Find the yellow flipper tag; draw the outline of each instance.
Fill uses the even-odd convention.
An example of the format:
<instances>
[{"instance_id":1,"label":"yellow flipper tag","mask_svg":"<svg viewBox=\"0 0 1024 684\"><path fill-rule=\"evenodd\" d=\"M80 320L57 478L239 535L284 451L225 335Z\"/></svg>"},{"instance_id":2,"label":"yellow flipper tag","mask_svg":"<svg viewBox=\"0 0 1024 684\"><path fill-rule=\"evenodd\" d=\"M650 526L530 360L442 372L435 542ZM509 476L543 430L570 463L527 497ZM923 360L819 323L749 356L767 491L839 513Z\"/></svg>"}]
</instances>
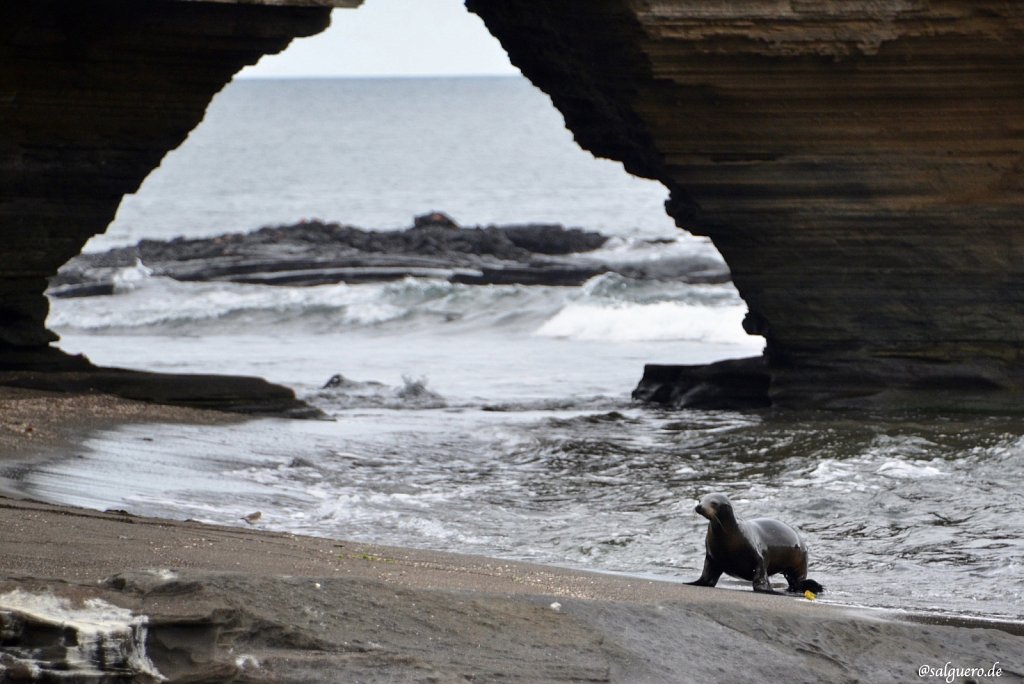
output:
<instances>
[{"instance_id":1,"label":"yellow flipper tag","mask_svg":"<svg viewBox=\"0 0 1024 684\"><path fill-rule=\"evenodd\" d=\"M816 600L817 597L815 593L810 590L805 590L804 595L804 597L808 600L812 601Z\"/></svg>"}]
</instances>

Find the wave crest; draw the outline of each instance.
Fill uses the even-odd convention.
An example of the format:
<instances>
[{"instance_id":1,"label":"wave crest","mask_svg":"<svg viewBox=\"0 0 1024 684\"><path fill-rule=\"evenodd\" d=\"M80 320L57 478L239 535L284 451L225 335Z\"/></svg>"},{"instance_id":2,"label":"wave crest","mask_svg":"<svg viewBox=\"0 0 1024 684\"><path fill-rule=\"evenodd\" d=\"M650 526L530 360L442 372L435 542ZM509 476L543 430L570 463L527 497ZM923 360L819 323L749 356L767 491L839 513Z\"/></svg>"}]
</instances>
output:
<instances>
[{"instance_id":1,"label":"wave crest","mask_svg":"<svg viewBox=\"0 0 1024 684\"><path fill-rule=\"evenodd\" d=\"M149 275L137 268L125 269L124 284L114 296L51 300L50 326L61 329L134 334L172 331L176 334L259 332L284 327L311 334L379 330L401 332L515 330L544 337L615 341L689 340L716 343L749 342L740 325L746 308L730 285L695 285L677 282L637 280L611 273L598 276L577 287L506 285L468 285L427 278L411 278L387 283L322 285L314 287L272 287L219 282L181 282Z\"/></svg>"},{"instance_id":2,"label":"wave crest","mask_svg":"<svg viewBox=\"0 0 1024 684\"><path fill-rule=\"evenodd\" d=\"M708 307L669 301L646 304L619 303L604 305L587 302L569 304L541 326L535 334L542 336L591 340L620 341L651 341L684 340L721 343L743 342L748 339L742 328L745 306Z\"/></svg>"}]
</instances>

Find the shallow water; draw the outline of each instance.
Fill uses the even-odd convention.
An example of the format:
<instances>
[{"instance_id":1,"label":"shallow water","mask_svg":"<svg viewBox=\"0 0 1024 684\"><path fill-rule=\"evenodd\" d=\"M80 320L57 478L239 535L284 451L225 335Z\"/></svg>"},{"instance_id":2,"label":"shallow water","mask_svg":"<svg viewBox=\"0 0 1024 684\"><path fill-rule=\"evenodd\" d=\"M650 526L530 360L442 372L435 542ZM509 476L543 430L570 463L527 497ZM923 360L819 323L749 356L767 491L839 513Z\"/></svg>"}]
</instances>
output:
<instances>
[{"instance_id":1,"label":"shallow water","mask_svg":"<svg viewBox=\"0 0 1024 684\"><path fill-rule=\"evenodd\" d=\"M92 435L78 452L23 471L6 470L26 495L96 508L119 508L142 514L242 525L241 516L259 510L262 528L687 580L701 573L704 521L691 510L702 493L727 491L740 516L770 515L797 525L811 551L810 576L827 586L826 601L1024 620L1020 559L1024 556L1023 496L1007 474L1018 474L1024 457L1024 431L1016 420L985 418L842 416L651 410L609 397L484 407L419 408L416 385L378 388L380 400L356 408L351 398L367 388L319 392L310 398L337 417L334 422L263 420L236 426L129 426ZM725 577L721 585L746 588L745 584Z\"/></svg>"}]
</instances>

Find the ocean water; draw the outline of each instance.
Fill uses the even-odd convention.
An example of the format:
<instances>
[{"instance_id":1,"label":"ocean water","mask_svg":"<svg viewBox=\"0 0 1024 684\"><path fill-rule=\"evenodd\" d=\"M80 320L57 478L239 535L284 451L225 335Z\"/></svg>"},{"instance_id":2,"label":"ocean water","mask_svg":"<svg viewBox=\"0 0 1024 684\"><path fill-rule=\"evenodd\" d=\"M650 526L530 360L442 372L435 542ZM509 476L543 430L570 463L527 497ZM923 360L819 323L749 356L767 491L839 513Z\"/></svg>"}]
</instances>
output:
<instances>
[{"instance_id":1,"label":"ocean water","mask_svg":"<svg viewBox=\"0 0 1024 684\"><path fill-rule=\"evenodd\" d=\"M522 77L501 78L249 80L235 81L214 99L202 125L192 132L186 144L169 154L136 194L126 198L109 230L89 243L89 251L133 243L141 238L215 235L314 217L368 228L395 229L409 226L413 216L437 210L446 212L461 224L552 222L620 235L675 236L678 232L662 208L668 192L658 182L628 176L617 162L596 159L578 148L548 98Z\"/></svg>"},{"instance_id":2,"label":"ocean water","mask_svg":"<svg viewBox=\"0 0 1024 684\"><path fill-rule=\"evenodd\" d=\"M123 270L114 296L52 301L51 321L67 351L85 353L97 363L165 371L256 374L290 386L333 419L324 421L257 420L227 427L135 425L90 434L78 451L0 470L8 484L37 499L244 526L241 516L259 510L262 528L535 561L688 581L701 573L705 522L692 511L698 497L713 490L729 493L740 516L770 515L799 526L811 552L810 575L827 587L823 601L1023 620L1024 499L1017 485L1024 469L1024 423L1000 417L669 411L634 404L629 396L646 363L699 363L760 353L762 341L741 332L744 304L730 285L691 285L600 276L579 287L469 286L425 279L305 288L169 281L138 267ZM125 203L107 234L91 242L91 251L150 238L209 235L314 217L373 228L402 228L418 213L444 210L465 225L549 220L612 234L603 256L620 262L714 253L708 242L682 234L663 214L664 189L580 151L545 97L519 78L343 81L251 81L232 84L216 99L204 122ZM721 587L749 590L743 583L723 577Z\"/></svg>"}]
</instances>

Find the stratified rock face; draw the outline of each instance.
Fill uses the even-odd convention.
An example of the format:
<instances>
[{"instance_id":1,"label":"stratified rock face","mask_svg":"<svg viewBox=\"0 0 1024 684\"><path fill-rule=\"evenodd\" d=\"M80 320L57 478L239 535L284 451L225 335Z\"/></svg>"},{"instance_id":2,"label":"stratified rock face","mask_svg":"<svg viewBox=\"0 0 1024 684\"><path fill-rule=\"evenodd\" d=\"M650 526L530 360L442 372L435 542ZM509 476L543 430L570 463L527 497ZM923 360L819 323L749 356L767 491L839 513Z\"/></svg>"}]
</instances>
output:
<instances>
[{"instance_id":1,"label":"stratified rock face","mask_svg":"<svg viewBox=\"0 0 1024 684\"><path fill-rule=\"evenodd\" d=\"M748 331L765 335L775 404L826 406L888 405L1005 408L1024 407L1024 25L1024 4L983 0L743 0L565 0L543 3L521 0L468 0L526 75L549 94L583 147L623 162L629 171L663 181L672 192L668 208L680 226L711 237L729 264L736 285L749 306Z\"/></svg>"},{"instance_id":2,"label":"stratified rock face","mask_svg":"<svg viewBox=\"0 0 1024 684\"><path fill-rule=\"evenodd\" d=\"M47 278L79 251L88 238L105 230L124 194L134 191L168 150L175 148L201 119L209 100L242 67L256 62L263 54L281 51L293 37L321 32L329 23L329 8L268 6L254 0L242 4L124 0L61 1L57 0L13 0L0 4L0 357L19 348L42 347L56 337L45 328ZM328 4L312 0L304 4Z\"/></svg>"}]
</instances>

